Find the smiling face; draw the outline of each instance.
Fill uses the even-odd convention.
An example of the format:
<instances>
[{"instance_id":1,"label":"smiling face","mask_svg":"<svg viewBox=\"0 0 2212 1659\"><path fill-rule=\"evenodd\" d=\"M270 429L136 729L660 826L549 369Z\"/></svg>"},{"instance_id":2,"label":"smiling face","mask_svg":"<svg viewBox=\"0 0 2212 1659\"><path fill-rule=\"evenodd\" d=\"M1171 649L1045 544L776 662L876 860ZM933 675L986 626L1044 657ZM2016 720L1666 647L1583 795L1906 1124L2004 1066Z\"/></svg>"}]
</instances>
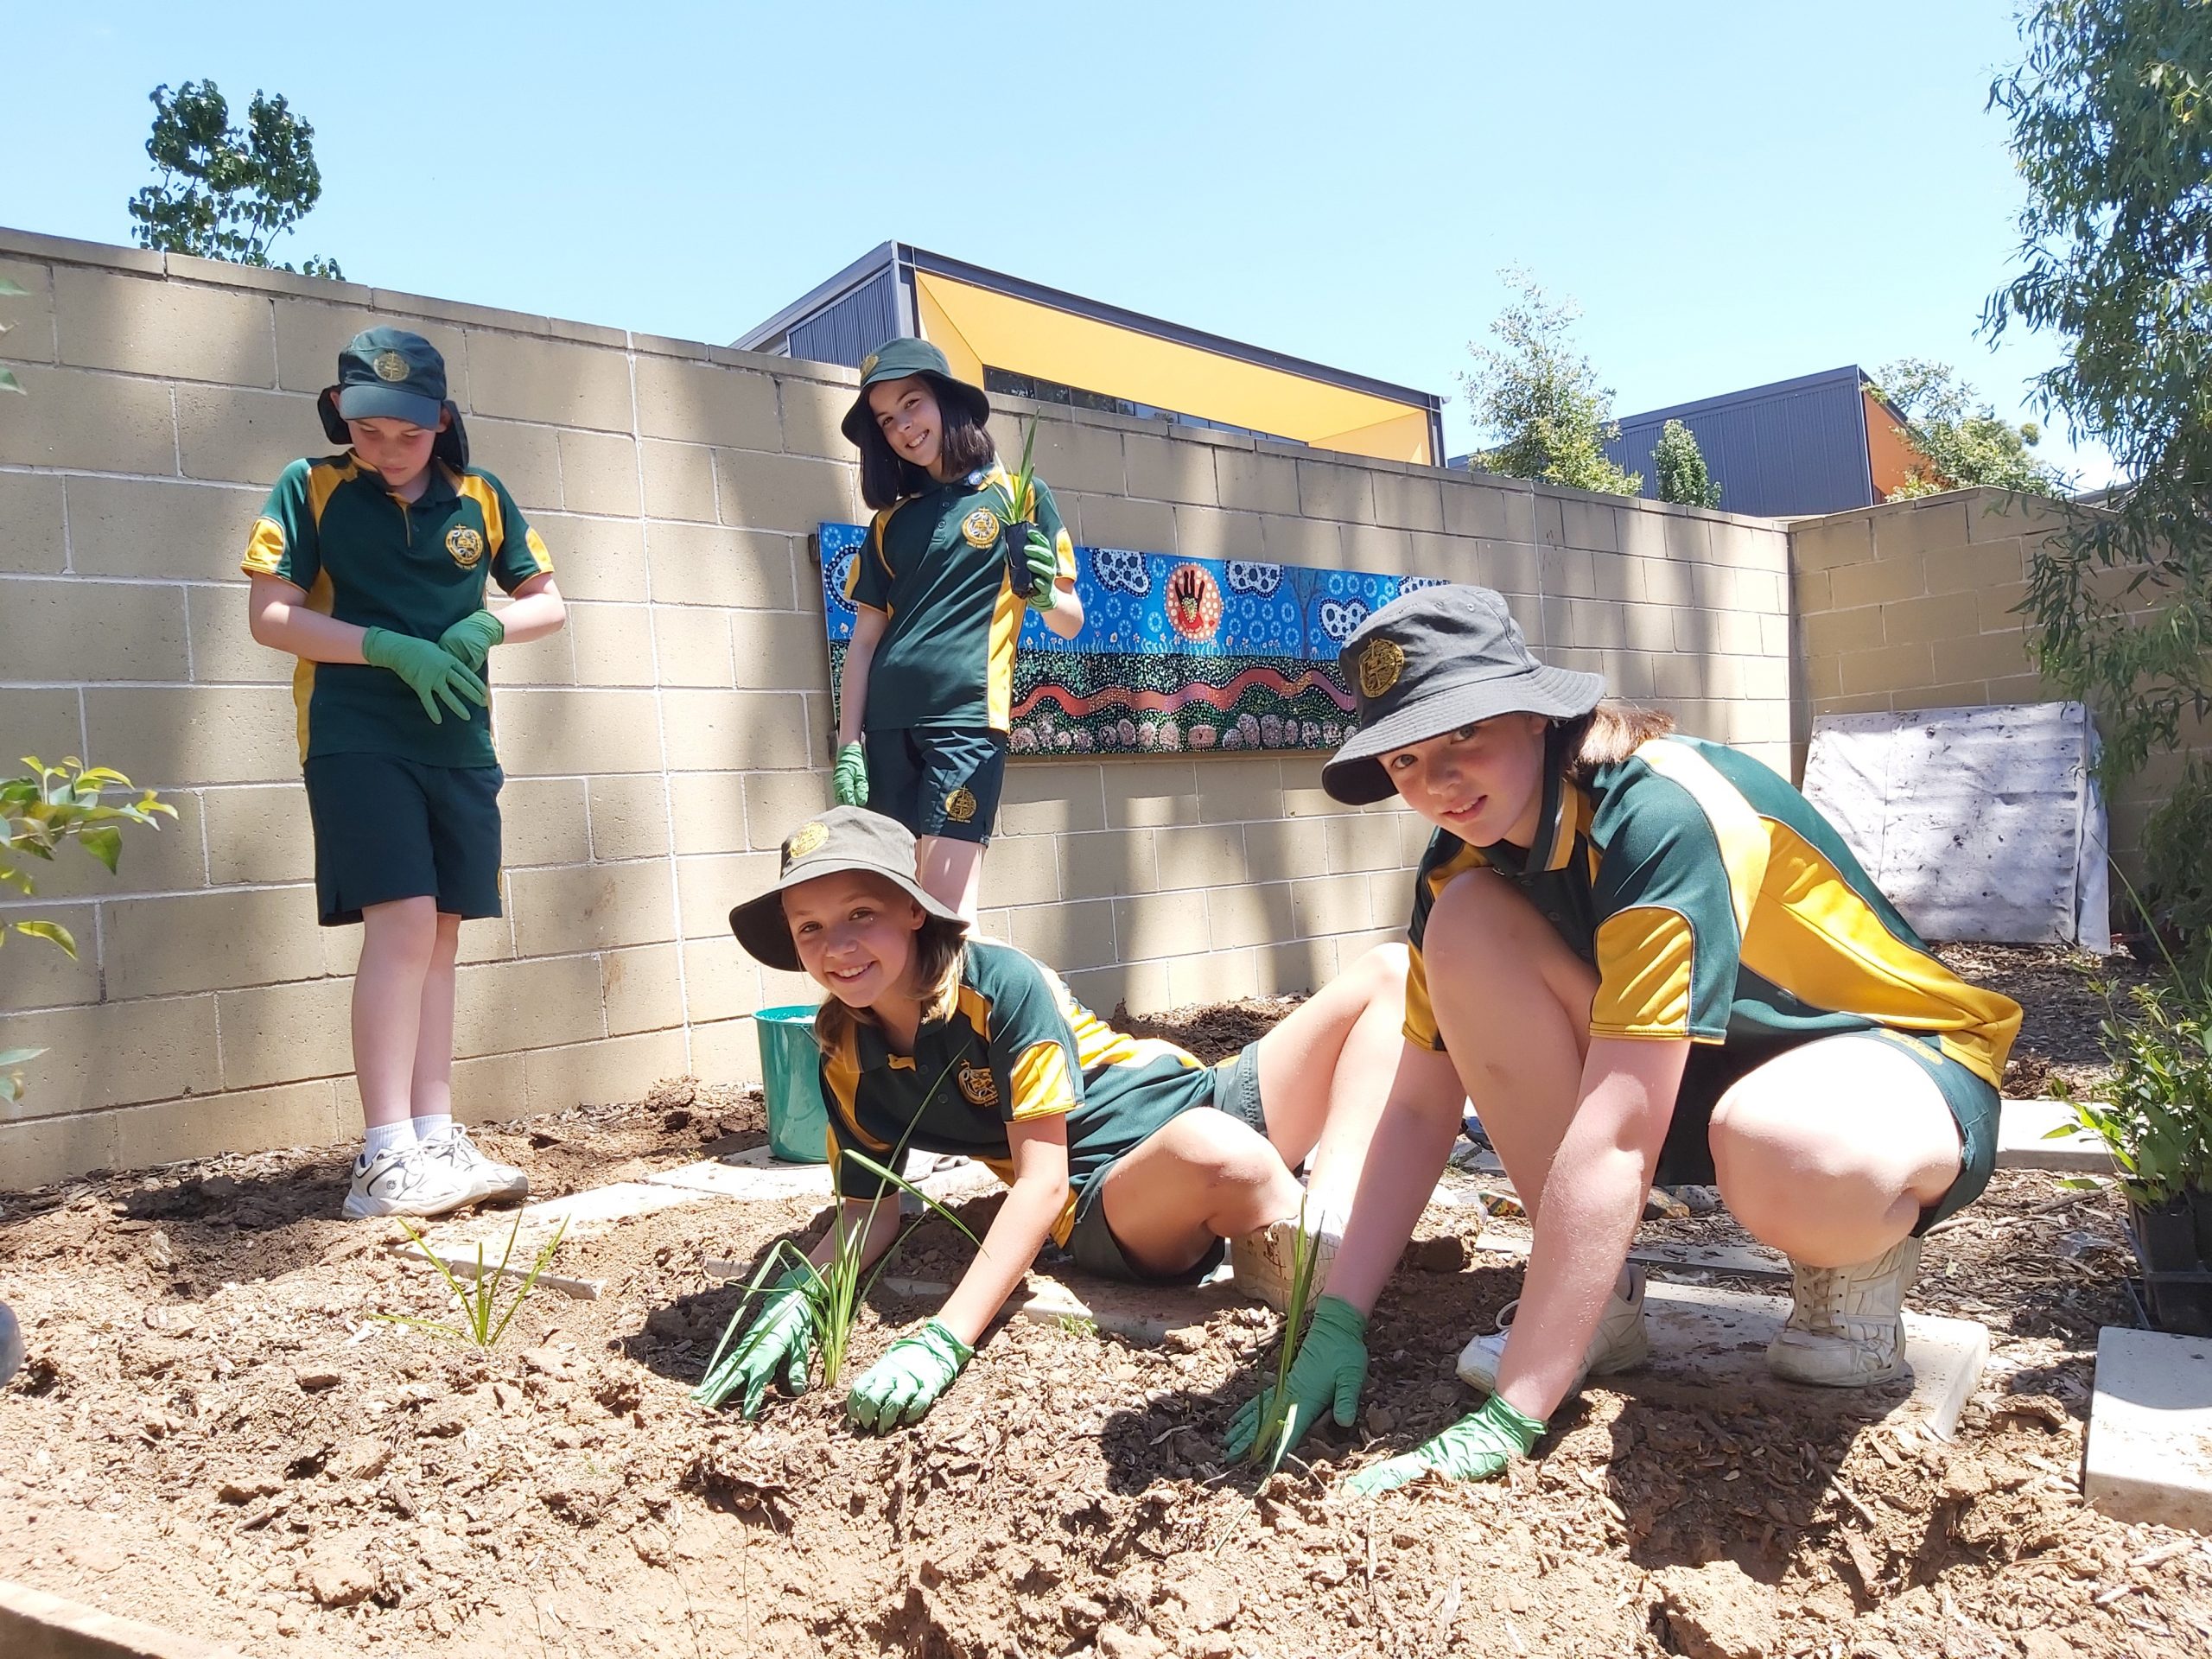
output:
<instances>
[{"instance_id":1,"label":"smiling face","mask_svg":"<svg viewBox=\"0 0 2212 1659\"><path fill-rule=\"evenodd\" d=\"M913 961L916 935L925 918L921 907L887 880L855 870L824 875L793 887L782 894L783 907L803 969L830 993L849 1007L865 1009L887 998L908 994L906 982Z\"/></svg>"},{"instance_id":2,"label":"smiling face","mask_svg":"<svg viewBox=\"0 0 2212 1659\"><path fill-rule=\"evenodd\" d=\"M943 419L936 397L925 378L917 375L870 385L867 393L868 406L894 456L933 474L942 452Z\"/></svg>"},{"instance_id":3,"label":"smiling face","mask_svg":"<svg viewBox=\"0 0 2212 1659\"><path fill-rule=\"evenodd\" d=\"M437 434L449 423L450 416L442 411L436 429L426 429L397 418L377 416L347 422L352 448L362 463L378 474L391 491L403 491L428 468Z\"/></svg>"},{"instance_id":4,"label":"smiling face","mask_svg":"<svg viewBox=\"0 0 2212 1659\"><path fill-rule=\"evenodd\" d=\"M1504 842L1525 848L1533 843L1541 808L1547 716L1531 713L1510 713L1479 721L1382 756L1382 763L1402 800L1426 819L1478 848Z\"/></svg>"}]
</instances>

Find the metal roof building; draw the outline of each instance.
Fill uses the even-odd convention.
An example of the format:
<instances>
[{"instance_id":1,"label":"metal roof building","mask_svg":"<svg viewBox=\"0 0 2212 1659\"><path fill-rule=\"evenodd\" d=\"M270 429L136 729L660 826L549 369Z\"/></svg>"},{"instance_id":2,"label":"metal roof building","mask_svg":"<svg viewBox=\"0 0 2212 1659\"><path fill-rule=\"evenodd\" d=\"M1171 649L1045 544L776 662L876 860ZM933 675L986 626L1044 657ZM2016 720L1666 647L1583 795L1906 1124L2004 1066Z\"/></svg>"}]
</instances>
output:
<instances>
[{"instance_id":1,"label":"metal roof building","mask_svg":"<svg viewBox=\"0 0 2212 1659\"><path fill-rule=\"evenodd\" d=\"M1189 328L897 243L887 241L732 343L739 348L855 366L887 340L917 334L943 349L955 374L988 390L1039 401L1210 427L1367 456L1432 465L1442 457L1439 397Z\"/></svg>"},{"instance_id":2,"label":"metal roof building","mask_svg":"<svg viewBox=\"0 0 2212 1659\"><path fill-rule=\"evenodd\" d=\"M1727 512L1772 517L1816 515L1872 505L1886 499L1914 466L1928 467L1926 458L1896 433L1904 418L1878 397L1869 379L1856 365L1622 417L1618 437L1605 447L1614 464L1643 474L1643 495L1657 494L1653 450L1666 421L1677 419L1694 434Z\"/></svg>"}]
</instances>

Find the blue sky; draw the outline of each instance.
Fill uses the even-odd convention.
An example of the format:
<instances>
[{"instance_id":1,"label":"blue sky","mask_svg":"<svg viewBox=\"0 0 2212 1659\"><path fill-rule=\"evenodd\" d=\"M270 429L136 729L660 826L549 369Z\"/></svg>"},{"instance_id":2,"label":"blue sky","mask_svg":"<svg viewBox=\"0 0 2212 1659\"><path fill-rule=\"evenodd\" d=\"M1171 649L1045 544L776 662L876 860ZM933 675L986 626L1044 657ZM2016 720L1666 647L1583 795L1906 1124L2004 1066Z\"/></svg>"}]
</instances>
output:
<instances>
[{"instance_id":1,"label":"blue sky","mask_svg":"<svg viewBox=\"0 0 2212 1659\"><path fill-rule=\"evenodd\" d=\"M126 199L153 175L143 149L155 84L212 77L242 112L256 88L283 92L315 126L326 196L282 257L331 254L356 281L680 336L725 342L879 242L893 238L1187 324L1447 395L1450 447L1475 441L1457 378L1503 300L1498 268L1518 264L1584 307L1578 336L1626 412L1834 366L1916 354L1955 363L2002 412L2026 414L2024 382L2055 356L2056 342L2014 334L1994 353L1975 334L1982 302L2012 268L2019 191L1986 87L2018 52L2010 0L1856 0L1856 3L1320 4L1211 0L1086 5L446 4L400 28L403 7L31 5L0 4L10 156L0 174L0 224L96 240L130 241ZM2058 431L2044 450L2101 483L2108 464Z\"/></svg>"}]
</instances>

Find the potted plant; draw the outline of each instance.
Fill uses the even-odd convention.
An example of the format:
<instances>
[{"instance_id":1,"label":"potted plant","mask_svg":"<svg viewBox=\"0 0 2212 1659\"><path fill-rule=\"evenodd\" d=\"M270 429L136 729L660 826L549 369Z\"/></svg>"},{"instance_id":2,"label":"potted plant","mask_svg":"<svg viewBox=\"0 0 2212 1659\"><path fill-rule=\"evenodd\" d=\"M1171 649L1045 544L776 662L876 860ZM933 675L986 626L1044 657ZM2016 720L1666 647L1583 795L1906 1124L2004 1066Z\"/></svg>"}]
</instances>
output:
<instances>
[{"instance_id":1,"label":"potted plant","mask_svg":"<svg viewBox=\"0 0 2212 1659\"><path fill-rule=\"evenodd\" d=\"M2080 1124L2102 1139L2118 1166L2152 1314L2163 1329L2186 1334L2212 1337L2212 964L2199 961L2184 969L2168 957L2169 976L2163 982L2130 987L2124 1008L2107 994L2108 1017L2101 1026L2101 1042L2113 1072L2095 1099L2079 1099L2060 1090Z\"/></svg>"}]
</instances>

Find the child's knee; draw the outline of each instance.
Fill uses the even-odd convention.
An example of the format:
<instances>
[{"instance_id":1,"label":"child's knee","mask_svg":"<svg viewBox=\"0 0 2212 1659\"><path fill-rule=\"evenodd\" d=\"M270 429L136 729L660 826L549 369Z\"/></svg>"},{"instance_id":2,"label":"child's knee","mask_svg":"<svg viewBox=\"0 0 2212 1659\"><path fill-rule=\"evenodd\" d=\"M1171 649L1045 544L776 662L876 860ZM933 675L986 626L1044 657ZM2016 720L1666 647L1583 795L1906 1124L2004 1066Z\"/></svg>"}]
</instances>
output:
<instances>
[{"instance_id":1,"label":"child's knee","mask_svg":"<svg viewBox=\"0 0 2212 1659\"><path fill-rule=\"evenodd\" d=\"M1187 1113L1182 1121L1185 1141L1178 1154L1211 1192L1262 1187L1287 1172L1282 1160L1266 1137L1247 1125L1219 1111L1209 1109Z\"/></svg>"}]
</instances>

